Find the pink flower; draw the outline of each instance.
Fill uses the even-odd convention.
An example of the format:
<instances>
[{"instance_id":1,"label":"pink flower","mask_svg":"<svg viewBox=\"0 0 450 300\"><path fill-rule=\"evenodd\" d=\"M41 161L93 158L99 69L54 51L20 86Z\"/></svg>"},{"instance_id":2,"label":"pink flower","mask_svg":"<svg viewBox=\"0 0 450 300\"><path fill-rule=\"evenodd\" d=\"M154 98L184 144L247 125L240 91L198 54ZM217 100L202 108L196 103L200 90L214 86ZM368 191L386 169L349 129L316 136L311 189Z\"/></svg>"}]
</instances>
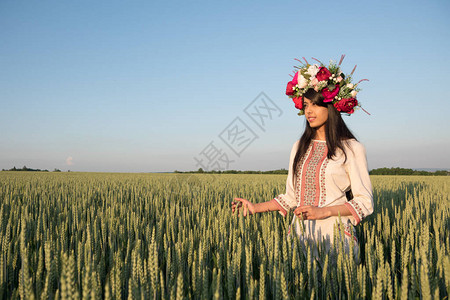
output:
<instances>
[{"instance_id":1,"label":"pink flower","mask_svg":"<svg viewBox=\"0 0 450 300\"><path fill-rule=\"evenodd\" d=\"M303 108L303 104L302 97L294 97L293 100L295 104L295 107L300 110L304 109Z\"/></svg>"},{"instance_id":2,"label":"pink flower","mask_svg":"<svg viewBox=\"0 0 450 300\"><path fill-rule=\"evenodd\" d=\"M318 84L319 80L315 77L311 80L311 83L314 87Z\"/></svg>"},{"instance_id":3,"label":"pink flower","mask_svg":"<svg viewBox=\"0 0 450 300\"><path fill-rule=\"evenodd\" d=\"M340 76L338 76L336 79L337 82L340 82L344 79Z\"/></svg>"},{"instance_id":4,"label":"pink flower","mask_svg":"<svg viewBox=\"0 0 450 300\"><path fill-rule=\"evenodd\" d=\"M317 74L316 75L316 79L317 77L318 81L326 81L330 78L331 74L331 72L325 67L320 67L320 68Z\"/></svg>"},{"instance_id":5,"label":"pink flower","mask_svg":"<svg viewBox=\"0 0 450 300\"><path fill-rule=\"evenodd\" d=\"M334 106L338 111L347 113L351 114L355 111L354 110L353 108L358 104L358 101L354 98L345 98L333 104L335 105Z\"/></svg>"},{"instance_id":6,"label":"pink flower","mask_svg":"<svg viewBox=\"0 0 450 300\"><path fill-rule=\"evenodd\" d=\"M324 98L323 102L332 102L334 98L339 92L339 85L335 85L335 88L331 91L329 91L328 87L324 88L322 91L322 95L323 95L325 99Z\"/></svg>"},{"instance_id":7,"label":"pink flower","mask_svg":"<svg viewBox=\"0 0 450 300\"><path fill-rule=\"evenodd\" d=\"M299 72L296 72L292 80L293 81L291 81L294 86L298 84L298 80Z\"/></svg>"}]
</instances>

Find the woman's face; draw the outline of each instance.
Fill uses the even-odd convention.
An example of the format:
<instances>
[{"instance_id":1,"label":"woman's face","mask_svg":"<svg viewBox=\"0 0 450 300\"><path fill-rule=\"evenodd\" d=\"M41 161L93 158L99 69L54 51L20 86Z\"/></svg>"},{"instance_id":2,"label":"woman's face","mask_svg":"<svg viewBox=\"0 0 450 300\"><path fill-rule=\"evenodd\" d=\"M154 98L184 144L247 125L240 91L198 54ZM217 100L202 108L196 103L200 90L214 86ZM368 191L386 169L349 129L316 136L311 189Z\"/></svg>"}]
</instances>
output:
<instances>
[{"instance_id":1,"label":"woman's face","mask_svg":"<svg viewBox=\"0 0 450 300\"><path fill-rule=\"evenodd\" d=\"M324 127L328 119L328 111L327 107L323 107L315 104L310 101L309 99L304 97L304 108L305 116L307 120L312 128L321 129L319 128Z\"/></svg>"}]
</instances>

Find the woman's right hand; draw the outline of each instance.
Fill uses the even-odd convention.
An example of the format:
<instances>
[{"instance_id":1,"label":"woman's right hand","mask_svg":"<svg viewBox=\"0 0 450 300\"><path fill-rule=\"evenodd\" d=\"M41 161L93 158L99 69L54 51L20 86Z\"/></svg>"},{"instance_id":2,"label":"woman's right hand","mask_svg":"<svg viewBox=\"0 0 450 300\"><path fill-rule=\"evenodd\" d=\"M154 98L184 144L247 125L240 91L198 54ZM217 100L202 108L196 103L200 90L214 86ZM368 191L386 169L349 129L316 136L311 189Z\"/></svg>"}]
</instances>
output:
<instances>
[{"instance_id":1,"label":"woman's right hand","mask_svg":"<svg viewBox=\"0 0 450 300\"><path fill-rule=\"evenodd\" d=\"M255 205L251 202L245 199L241 198L235 198L233 199L238 201L232 201L232 211L233 215L236 209L237 210L239 215L240 208L244 209L243 210L243 216L251 215L255 213L256 213Z\"/></svg>"}]
</instances>

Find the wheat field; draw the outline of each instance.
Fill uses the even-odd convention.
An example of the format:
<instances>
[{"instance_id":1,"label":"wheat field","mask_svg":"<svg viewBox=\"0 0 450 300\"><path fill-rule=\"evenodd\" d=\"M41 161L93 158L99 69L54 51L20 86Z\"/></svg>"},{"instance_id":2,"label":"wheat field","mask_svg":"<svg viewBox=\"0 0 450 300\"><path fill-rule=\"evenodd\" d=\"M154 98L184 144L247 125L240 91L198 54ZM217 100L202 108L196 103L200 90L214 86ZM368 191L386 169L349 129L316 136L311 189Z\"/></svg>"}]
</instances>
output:
<instances>
[{"instance_id":1,"label":"wheat field","mask_svg":"<svg viewBox=\"0 0 450 300\"><path fill-rule=\"evenodd\" d=\"M0 298L9 299L246 299L447 299L450 292L449 177L391 176L371 176L374 192L375 212L356 227L361 250L361 260L359 264L341 251L334 256L324 252L314 257L309 247L303 249L297 239L286 239L286 233L293 213L284 218L276 212L255 215L246 218L231 214L231 202L235 196L258 202L266 201L285 191L286 175L247 175L78 173L0 172Z\"/></svg>"}]
</instances>

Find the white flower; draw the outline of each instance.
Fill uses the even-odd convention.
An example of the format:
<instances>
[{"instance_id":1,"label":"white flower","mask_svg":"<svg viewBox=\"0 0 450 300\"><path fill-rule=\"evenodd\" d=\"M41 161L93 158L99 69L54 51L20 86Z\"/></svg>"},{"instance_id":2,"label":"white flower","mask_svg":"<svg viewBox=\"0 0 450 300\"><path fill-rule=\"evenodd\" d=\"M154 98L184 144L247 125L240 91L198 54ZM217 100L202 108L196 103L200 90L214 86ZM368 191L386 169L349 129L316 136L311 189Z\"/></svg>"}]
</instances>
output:
<instances>
[{"instance_id":1,"label":"white flower","mask_svg":"<svg viewBox=\"0 0 450 300\"><path fill-rule=\"evenodd\" d=\"M309 81L300 74L298 77L298 84L299 88L305 88L307 86L308 82Z\"/></svg>"},{"instance_id":2,"label":"white flower","mask_svg":"<svg viewBox=\"0 0 450 300\"><path fill-rule=\"evenodd\" d=\"M353 90L351 93L352 98L353 97L356 97L357 93L357 91Z\"/></svg>"},{"instance_id":3,"label":"white flower","mask_svg":"<svg viewBox=\"0 0 450 300\"><path fill-rule=\"evenodd\" d=\"M348 88L352 89L354 86L352 83L350 83L346 85Z\"/></svg>"},{"instance_id":4,"label":"white flower","mask_svg":"<svg viewBox=\"0 0 450 300\"><path fill-rule=\"evenodd\" d=\"M319 69L318 65L314 64L315 65L311 65L308 69L306 73L308 74L312 77L316 76L317 72L318 74Z\"/></svg>"},{"instance_id":5,"label":"white flower","mask_svg":"<svg viewBox=\"0 0 450 300\"><path fill-rule=\"evenodd\" d=\"M327 86L328 84L329 83L325 80L323 81L319 81L317 85L321 89Z\"/></svg>"}]
</instances>

